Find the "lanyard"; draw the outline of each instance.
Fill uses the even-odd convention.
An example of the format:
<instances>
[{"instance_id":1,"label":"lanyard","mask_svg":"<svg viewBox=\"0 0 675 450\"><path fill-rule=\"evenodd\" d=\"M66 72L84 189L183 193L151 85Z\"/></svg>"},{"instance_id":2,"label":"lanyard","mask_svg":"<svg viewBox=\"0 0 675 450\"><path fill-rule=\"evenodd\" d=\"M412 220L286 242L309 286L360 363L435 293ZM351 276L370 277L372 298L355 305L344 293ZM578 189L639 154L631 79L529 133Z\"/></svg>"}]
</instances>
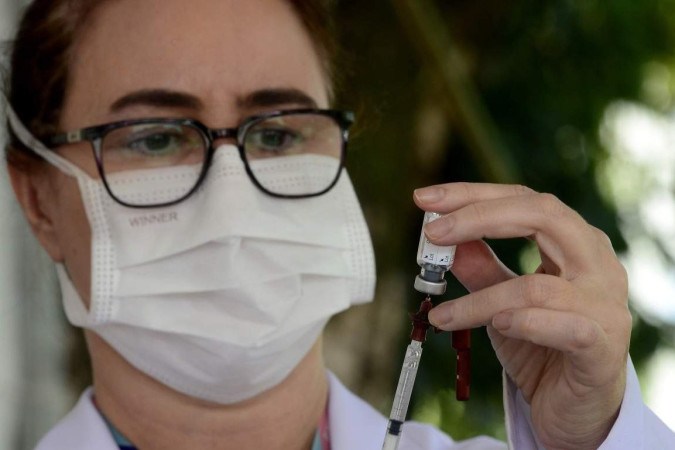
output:
<instances>
[{"instance_id":1,"label":"lanyard","mask_svg":"<svg viewBox=\"0 0 675 450\"><path fill-rule=\"evenodd\" d=\"M329 421L328 402L327 403L319 425L317 432L319 436L321 445L320 450L331 450Z\"/></svg>"}]
</instances>

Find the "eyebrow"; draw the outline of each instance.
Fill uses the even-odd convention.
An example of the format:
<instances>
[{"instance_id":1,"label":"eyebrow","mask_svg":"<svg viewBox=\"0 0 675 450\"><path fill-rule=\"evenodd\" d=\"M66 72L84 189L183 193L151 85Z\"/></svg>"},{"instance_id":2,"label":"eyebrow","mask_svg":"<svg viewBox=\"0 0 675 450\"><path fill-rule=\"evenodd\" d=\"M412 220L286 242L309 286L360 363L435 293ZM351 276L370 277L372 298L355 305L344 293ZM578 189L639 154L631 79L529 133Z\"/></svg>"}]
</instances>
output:
<instances>
[{"instance_id":1,"label":"eyebrow","mask_svg":"<svg viewBox=\"0 0 675 450\"><path fill-rule=\"evenodd\" d=\"M317 102L310 96L299 89L291 88L273 88L258 90L238 99L237 103L240 108L249 109L264 107L271 107L292 104L309 108L317 108Z\"/></svg>"},{"instance_id":2,"label":"eyebrow","mask_svg":"<svg viewBox=\"0 0 675 450\"><path fill-rule=\"evenodd\" d=\"M121 97L114 102L110 108L111 112L117 112L128 107L135 106L147 106L171 108L185 108L198 110L203 108L203 104L199 98L193 95L183 92L160 89L146 89L132 92Z\"/></svg>"},{"instance_id":3,"label":"eyebrow","mask_svg":"<svg viewBox=\"0 0 675 450\"><path fill-rule=\"evenodd\" d=\"M115 101L110 108L111 112L118 112L126 108L134 106L148 106L168 108L184 108L198 110L205 108L202 102L197 96L183 92L160 89L145 89L126 94ZM278 106L292 104L310 108L318 108L317 103L313 98L299 89L291 88L269 88L255 91L243 97L237 99L237 107L249 109Z\"/></svg>"}]
</instances>

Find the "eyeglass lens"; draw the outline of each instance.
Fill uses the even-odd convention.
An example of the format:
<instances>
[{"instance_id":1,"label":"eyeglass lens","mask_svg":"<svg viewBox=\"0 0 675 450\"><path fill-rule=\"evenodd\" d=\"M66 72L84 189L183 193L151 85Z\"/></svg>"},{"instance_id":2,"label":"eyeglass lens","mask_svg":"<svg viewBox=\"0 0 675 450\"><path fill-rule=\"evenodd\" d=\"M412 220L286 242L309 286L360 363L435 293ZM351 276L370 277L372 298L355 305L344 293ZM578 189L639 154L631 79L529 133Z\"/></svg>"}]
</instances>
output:
<instances>
[{"instance_id":1,"label":"eyeglass lens","mask_svg":"<svg viewBox=\"0 0 675 450\"><path fill-rule=\"evenodd\" d=\"M118 200L126 204L136 206L148 206L173 202L182 199L192 191L200 180L208 154L208 140L200 129L192 125L156 122L130 125L114 129L106 134L101 141L101 161L105 178L112 195ZM240 139L246 161L255 182L266 191L275 195L294 196L313 195L328 189L339 174L343 144L341 127L331 117L313 113L302 114L298 113L259 119L246 127Z\"/></svg>"},{"instance_id":2,"label":"eyeglass lens","mask_svg":"<svg viewBox=\"0 0 675 450\"><path fill-rule=\"evenodd\" d=\"M297 114L269 118L257 122L246 130L244 141L244 152L253 176L264 189L277 195L305 195L318 193L328 188L336 178L341 165L342 143L342 133L340 128L331 117L313 114Z\"/></svg>"}]
</instances>

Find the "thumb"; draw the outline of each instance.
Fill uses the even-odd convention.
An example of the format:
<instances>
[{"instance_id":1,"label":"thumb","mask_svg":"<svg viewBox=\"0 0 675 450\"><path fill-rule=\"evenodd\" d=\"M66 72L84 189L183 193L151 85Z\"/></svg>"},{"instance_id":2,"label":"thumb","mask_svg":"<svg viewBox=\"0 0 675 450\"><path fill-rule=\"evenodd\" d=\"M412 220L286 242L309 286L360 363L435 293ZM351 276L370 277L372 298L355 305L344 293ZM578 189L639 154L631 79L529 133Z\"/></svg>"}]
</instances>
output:
<instances>
[{"instance_id":1,"label":"thumb","mask_svg":"<svg viewBox=\"0 0 675 450\"><path fill-rule=\"evenodd\" d=\"M502 263L488 245L483 240L477 240L464 243L457 245L454 262L451 268L451 272L470 293L493 285L516 277L517 275Z\"/></svg>"}]
</instances>

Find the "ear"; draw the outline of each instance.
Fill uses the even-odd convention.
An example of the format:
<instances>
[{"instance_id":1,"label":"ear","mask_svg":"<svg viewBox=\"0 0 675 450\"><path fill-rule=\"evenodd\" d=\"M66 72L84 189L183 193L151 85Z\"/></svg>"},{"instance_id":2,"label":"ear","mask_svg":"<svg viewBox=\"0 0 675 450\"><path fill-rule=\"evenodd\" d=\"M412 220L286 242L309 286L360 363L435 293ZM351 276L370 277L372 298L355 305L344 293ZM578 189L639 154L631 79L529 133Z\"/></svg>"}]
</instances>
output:
<instances>
[{"instance_id":1,"label":"ear","mask_svg":"<svg viewBox=\"0 0 675 450\"><path fill-rule=\"evenodd\" d=\"M43 247L55 262L63 262L63 254L55 228L53 218L54 205L47 203L54 196L49 195L49 184L47 169L33 167L19 168L15 167L11 164L7 164L11 183L14 193L22 208L25 216L34 234Z\"/></svg>"}]
</instances>

